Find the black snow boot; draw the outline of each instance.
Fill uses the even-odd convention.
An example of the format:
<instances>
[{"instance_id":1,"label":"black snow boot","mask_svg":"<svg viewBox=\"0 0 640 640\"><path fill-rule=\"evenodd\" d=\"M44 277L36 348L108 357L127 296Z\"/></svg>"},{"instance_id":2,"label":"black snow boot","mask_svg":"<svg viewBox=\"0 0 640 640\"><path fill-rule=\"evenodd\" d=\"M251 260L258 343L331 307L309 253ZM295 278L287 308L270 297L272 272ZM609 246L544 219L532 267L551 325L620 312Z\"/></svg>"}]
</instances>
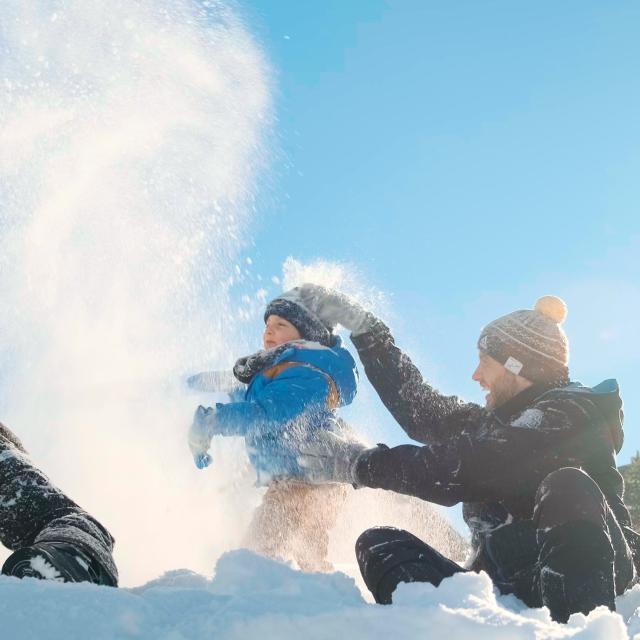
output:
<instances>
[{"instance_id":1,"label":"black snow boot","mask_svg":"<svg viewBox=\"0 0 640 640\"><path fill-rule=\"evenodd\" d=\"M24 547L16 551L8 557L2 568L2 574L22 578L28 577L65 582L88 582L101 585L116 586L116 582L110 572L97 561L82 550L67 543L59 542L40 542L30 546Z\"/></svg>"},{"instance_id":2,"label":"black snow boot","mask_svg":"<svg viewBox=\"0 0 640 640\"><path fill-rule=\"evenodd\" d=\"M425 582L438 586L443 579L465 570L454 562L446 558L427 544L409 532L391 527L376 527L367 530L356 540L356 556L364 581L378 604L392 604L392 594L400 583Z\"/></svg>"}]
</instances>

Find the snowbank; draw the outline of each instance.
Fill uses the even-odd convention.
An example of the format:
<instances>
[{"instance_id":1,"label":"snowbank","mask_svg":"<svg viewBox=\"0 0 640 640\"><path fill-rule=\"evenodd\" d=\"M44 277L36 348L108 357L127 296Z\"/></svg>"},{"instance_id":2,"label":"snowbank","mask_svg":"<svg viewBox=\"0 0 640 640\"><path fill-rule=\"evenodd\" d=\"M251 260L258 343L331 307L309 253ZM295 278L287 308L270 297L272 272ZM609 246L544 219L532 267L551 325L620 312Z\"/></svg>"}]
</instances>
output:
<instances>
[{"instance_id":1,"label":"snowbank","mask_svg":"<svg viewBox=\"0 0 640 640\"><path fill-rule=\"evenodd\" d=\"M14 640L44 638L53 640L135 638L144 640L231 639L253 638L287 640L345 637L354 640L393 636L394 640L413 638L495 640L563 638L621 640L640 632L640 617L635 613L640 601L640 586L619 599L619 615L599 608L589 616L575 615L567 626L553 624L546 610L528 610L513 597L496 597L487 575L459 574L443 582L439 590L424 584L399 585L394 606L387 607L366 603L352 578L342 573L326 574L304 574L277 562L241 550L227 553L219 559L213 581L189 571L173 571L139 588L118 590L90 585L73 585L0 577L0 618L2 622L2 637Z\"/></svg>"}]
</instances>

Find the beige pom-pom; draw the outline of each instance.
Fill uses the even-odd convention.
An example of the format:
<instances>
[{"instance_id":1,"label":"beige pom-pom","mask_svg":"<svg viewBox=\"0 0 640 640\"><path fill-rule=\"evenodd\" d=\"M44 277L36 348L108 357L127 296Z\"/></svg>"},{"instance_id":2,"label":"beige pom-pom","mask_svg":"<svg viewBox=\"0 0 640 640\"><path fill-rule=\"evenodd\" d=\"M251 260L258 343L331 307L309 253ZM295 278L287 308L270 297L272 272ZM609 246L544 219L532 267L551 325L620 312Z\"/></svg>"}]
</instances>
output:
<instances>
[{"instance_id":1,"label":"beige pom-pom","mask_svg":"<svg viewBox=\"0 0 640 640\"><path fill-rule=\"evenodd\" d=\"M547 295L538 299L535 305L534 309L540 313L550 318L558 324L562 324L567 315L567 307L565 302L561 298L551 295Z\"/></svg>"}]
</instances>

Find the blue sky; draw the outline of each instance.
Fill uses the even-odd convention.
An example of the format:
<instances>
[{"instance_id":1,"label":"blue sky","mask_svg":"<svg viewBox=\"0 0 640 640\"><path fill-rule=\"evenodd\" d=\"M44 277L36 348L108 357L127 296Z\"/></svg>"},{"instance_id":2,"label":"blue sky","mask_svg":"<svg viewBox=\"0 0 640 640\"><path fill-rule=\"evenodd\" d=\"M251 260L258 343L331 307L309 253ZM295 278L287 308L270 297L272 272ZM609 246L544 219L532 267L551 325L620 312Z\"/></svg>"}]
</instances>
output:
<instances>
[{"instance_id":1,"label":"blue sky","mask_svg":"<svg viewBox=\"0 0 640 640\"><path fill-rule=\"evenodd\" d=\"M625 401L627 441L619 460L624 463L640 446L640 374L640 259L640 179L640 42L637 37L640 3L466 1L246 0L241 5L247 21L264 48L274 70L276 113L272 162L259 191L249 254L260 274L278 274L287 255L305 261L320 258L353 263L368 282L388 294L398 340L442 390L481 402L482 396L470 377L476 360L475 342L482 324L517 308L530 308L541 294L554 293L568 301L572 376L591 386L608 377L618 377Z\"/></svg>"}]
</instances>

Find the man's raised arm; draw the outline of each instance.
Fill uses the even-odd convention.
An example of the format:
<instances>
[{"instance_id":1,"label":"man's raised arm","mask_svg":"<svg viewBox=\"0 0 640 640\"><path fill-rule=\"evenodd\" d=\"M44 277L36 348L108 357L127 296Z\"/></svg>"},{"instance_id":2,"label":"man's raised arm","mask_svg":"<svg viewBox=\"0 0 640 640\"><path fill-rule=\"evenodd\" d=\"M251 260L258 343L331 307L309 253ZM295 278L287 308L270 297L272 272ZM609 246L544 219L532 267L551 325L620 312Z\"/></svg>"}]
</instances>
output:
<instances>
[{"instance_id":1,"label":"man's raised arm","mask_svg":"<svg viewBox=\"0 0 640 640\"><path fill-rule=\"evenodd\" d=\"M356 347L368 378L384 404L404 431L414 440L424 443L433 443L445 440L476 422L483 410L477 405L460 401L457 396L444 396L425 382L420 372L407 355L397 347L388 327L374 315L356 302L344 295L315 285L306 284L299 288L305 305L325 321L340 324L352 332L351 339Z\"/></svg>"}]
</instances>

